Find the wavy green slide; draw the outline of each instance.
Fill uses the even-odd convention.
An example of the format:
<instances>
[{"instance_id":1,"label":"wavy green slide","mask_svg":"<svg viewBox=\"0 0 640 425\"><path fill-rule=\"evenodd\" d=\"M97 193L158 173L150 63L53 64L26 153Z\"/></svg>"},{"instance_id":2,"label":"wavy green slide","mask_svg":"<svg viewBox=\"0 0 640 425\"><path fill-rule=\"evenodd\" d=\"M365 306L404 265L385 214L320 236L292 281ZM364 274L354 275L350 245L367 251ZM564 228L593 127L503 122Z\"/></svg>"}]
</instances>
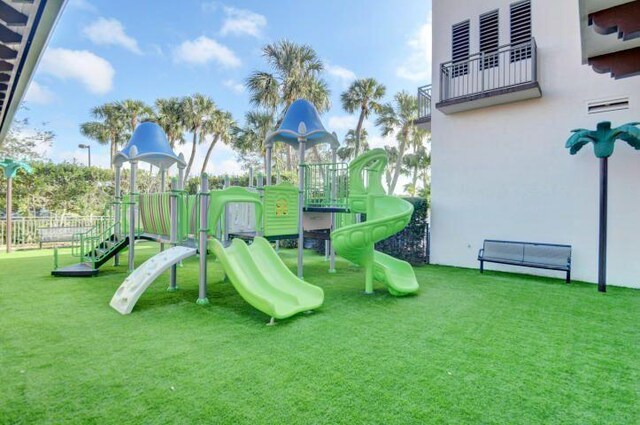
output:
<instances>
[{"instance_id":1,"label":"wavy green slide","mask_svg":"<svg viewBox=\"0 0 640 425\"><path fill-rule=\"evenodd\" d=\"M416 293L419 287L411 264L374 250L375 243L385 239L403 230L410 221L414 206L400 198L386 195L381 182L381 175L388 161L386 152L382 149L375 149L365 153L350 163L349 170L350 209L353 212L366 214L366 221L345 226L332 232L331 239L337 253L341 256L365 268L366 276L365 292L373 293L373 278L384 284L392 295L401 296ZM367 184L363 181L367 178Z\"/></svg>"},{"instance_id":2,"label":"wavy green slide","mask_svg":"<svg viewBox=\"0 0 640 425\"><path fill-rule=\"evenodd\" d=\"M266 239L257 236L251 245L247 245L244 241L235 238L227 249L216 239L211 240L214 253L220 261L231 282L242 297L255 308L276 319L284 319L301 312L316 309L322 305L324 298L323 290L300 279L288 269Z\"/></svg>"}]
</instances>

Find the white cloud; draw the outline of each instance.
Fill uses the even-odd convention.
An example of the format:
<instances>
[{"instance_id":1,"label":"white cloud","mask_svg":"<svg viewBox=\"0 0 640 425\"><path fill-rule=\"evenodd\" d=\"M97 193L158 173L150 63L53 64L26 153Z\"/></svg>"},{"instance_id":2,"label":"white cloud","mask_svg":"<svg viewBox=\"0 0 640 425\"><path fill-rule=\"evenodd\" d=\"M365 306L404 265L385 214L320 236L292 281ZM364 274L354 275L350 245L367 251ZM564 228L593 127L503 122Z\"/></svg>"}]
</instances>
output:
<instances>
[{"instance_id":1,"label":"white cloud","mask_svg":"<svg viewBox=\"0 0 640 425\"><path fill-rule=\"evenodd\" d=\"M97 8L87 0L69 0L68 6L72 8L73 8L84 11L93 13L97 12Z\"/></svg>"},{"instance_id":2,"label":"white cloud","mask_svg":"<svg viewBox=\"0 0 640 425\"><path fill-rule=\"evenodd\" d=\"M51 103L54 99L53 92L46 87L41 85L35 81L31 81L30 85L26 93L24 100L29 103L40 104L42 105Z\"/></svg>"},{"instance_id":3,"label":"white cloud","mask_svg":"<svg viewBox=\"0 0 640 425\"><path fill-rule=\"evenodd\" d=\"M185 41L174 50L174 61L178 63L183 62L196 65L202 65L214 61L226 67L232 68L240 66L241 62L234 52L225 46L205 36L201 36L193 40L189 40Z\"/></svg>"},{"instance_id":4,"label":"white cloud","mask_svg":"<svg viewBox=\"0 0 640 425\"><path fill-rule=\"evenodd\" d=\"M353 129L357 126L357 122L358 118L354 115L344 115L340 116L333 116L328 119L328 131L343 132L345 133L349 130Z\"/></svg>"},{"instance_id":5,"label":"white cloud","mask_svg":"<svg viewBox=\"0 0 640 425\"><path fill-rule=\"evenodd\" d=\"M226 16L222 26L221 33L223 35L248 35L258 38L262 36L262 32L267 24L267 20L265 16L259 14L249 10L230 7L224 7L224 12Z\"/></svg>"},{"instance_id":6,"label":"white cloud","mask_svg":"<svg viewBox=\"0 0 640 425\"><path fill-rule=\"evenodd\" d=\"M87 37L94 43L98 45L111 45L120 46L136 54L142 54L136 39L126 34L124 27L121 22L115 19L101 17L81 30L86 37Z\"/></svg>"},{"instance_id":7,"label":"white cloud","mask_svg":"<svg viewBox=\"0 0 640 425\"><path fill-rule=\"evenodd\" d=\"M205 171L211 175L222 175L227 174L232 175L236 175L245 173L247 169L243 169L241 164L236 160L236 154L231 147L218 141L212 152L210 160ZM199 175L211 139L210 135L203 144L199 144L196 149L196 155L190 173L191 177ZM183 153L187 162L191 154L191 150L192 146L190 137L186 137L189 143L176 147L176 154Z\"/></svg>"},{"instance_id":8,"label":"white cloud","mask_svg":"<svg viewBox=\"0 0 640 425\"><path fill-rule=\"evenodd\" d=\"M53 48L47 50L44 55L40 67L41 72L52 75L64 80L75 80L81 83L90 92L96 94L104 94L108 92L112 89L115 71L111 64L103 58L89 51L83 50L72 50L61 48Z\"/></svg>"},{"instance_id":9,"label":"white cloud","mask_svg":"<svg viewBox=\"0 0 640 425\"><path fill-rule=\"evenodd\" d=\"M218 5L216 1L206 1L201 4L201 7L202 11L207 12L214 12L218 9Z\"/></svg>"},{"instance_id":10,"label":"white cloud","mask_svg":"<svg viewBox=\"0 0 640 425\"><path fill-rule=\"evenodd\" d=\"M241 94L245 92L245 87L243 84L236 81L232 79L230 79L223 82L224 86L230 89L237 94Z\"/></svg>"},{"instance_id":11,"label":"white cloud","mask_svg":"<svg viewBox=\"0 0 640 425\"><path fill-rule=\"evenodd\" d=\"M405 62L398 66L396 70L397 76L415 82L427 82L431 80L432 52L432 25L431 12L429 12L426 23L422 25L412 37L408 40L407 45L409 47L410 53Z\"/></svg>"},{"instance_id":12,"label":"white cloud","mask_svg":"<svg viewBox=\"0 0 640 425\"><path fill-rule=\"evenodd\" d=\"M341 81L342 85L345 87L347 87L349 83L356 79L356 74L352 71L339 65L335 65L327 64L326 67L328 74L332 76Z\"/></svg>"}]
</instances>

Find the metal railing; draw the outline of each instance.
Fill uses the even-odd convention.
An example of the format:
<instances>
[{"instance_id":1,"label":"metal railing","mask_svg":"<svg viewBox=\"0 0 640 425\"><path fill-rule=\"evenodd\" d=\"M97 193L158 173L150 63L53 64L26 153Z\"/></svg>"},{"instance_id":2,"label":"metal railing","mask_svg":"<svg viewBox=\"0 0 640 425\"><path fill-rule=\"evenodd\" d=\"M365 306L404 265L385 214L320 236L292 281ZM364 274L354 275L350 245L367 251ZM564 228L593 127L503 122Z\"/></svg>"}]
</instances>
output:
<instances>
[{"instance_id":1,"label":"metal railing","mask_svg":"<svg viewBox=\"0 0 640 425\"><path fill-rule=\"evenodd\" d=\"M46 218L40 217L27 217L13 218L12 223L12 247L15 249L33 248L38 246L40 242L40 229L47 228L89 228L93 227L99 222L104 220L105 216L84 216L80 217L74 216L51 216ZM6 219L0 220L0 246L6 246Z\"/></svg>"},{"instance_id":2,"label":"metal railing","mask_svg":"<svg viewBox=\"0 0 640 425\"><path fill-rule=\"evenodd\" d=\"M418 88L418 97L417 95L418 102L418 118L424 118L429 117L431 114L432 101L431 100L432 89L432 85L426 85Z\"/></svg>"},{"instance_id":3,"label":"metal railing","mask_svg":"<svg viewBox=\"0 0 640 425\"><path fill-rule=\"evenodd\" d=\"M485 93L495 90L508 88L537 81L537 51L535 39L531 39L525 43L504 45L491 52L482 52L471 55L466 60L455 62L451 61L441 64L440 81L440 101L444 101L467 96Z\"/></svg>"},{"instance_id":4,"label":"metal railing","mask_svg":"<svg viewBox=\"0 0 640 425\"><path fill-rule=\"evenodd\" d=\"M349 169L348 164L342 163L333 164L331 163L324 163L320 164L305 164L305 194L305 208L348 208L348 177Z\"/></svg>"}]
</instances>

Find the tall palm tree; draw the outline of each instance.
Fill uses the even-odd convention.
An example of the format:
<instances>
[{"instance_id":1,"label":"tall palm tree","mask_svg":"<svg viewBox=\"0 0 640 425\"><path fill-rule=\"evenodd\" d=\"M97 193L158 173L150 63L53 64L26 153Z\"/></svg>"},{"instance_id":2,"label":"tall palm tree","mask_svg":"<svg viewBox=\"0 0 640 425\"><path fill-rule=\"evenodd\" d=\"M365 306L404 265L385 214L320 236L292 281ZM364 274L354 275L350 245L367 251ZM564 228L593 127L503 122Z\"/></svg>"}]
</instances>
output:
<instances>
[{"instance_id":1,"label":"tall palm tree","mask_svg":"<svg viewBox=\"0 0 640 425\"><path fill-rule=\"evenodd\" d=\"M176 144L185 144L184 131L185 127L182 118L183 113L182 108L182 102L180 98L176 97L172 97L170 98L160 98L155 101L156 117L158 124L162 127L166 134L172 149L175 150Z\"/></svg>"},{"instance_id":2,"label":"tall palm tree","mask_svg":"<svg viewBox=\"0 0 640 425\"><path fill-rule=\"evenodd\" d=\"M367 141L368 133L366 129L362 128L360 132L360 137L356 136L356 130L349 130L345 136L344 141L344 145L338 149L337 154L341 161L347 161L352 159L356 157L355 152L355 147L358 142L363 152L369 150L369 145Z\"/></svg>"},{"instance_id":3,"label":"tall palm tree","mask_svg":"<svg viewBox=\"0 0 640 425\"><path fill-rule=\"evenodd\" d=\"M404 155L403 163L409 171L411 176L411 181L407 186L411 195L414 196L417 192L417 187L418 179L422 174L420 174L430 166L430 156L427 152L425 146L420 146L412 153Z\"/></svg>"},{"instance_id":4,"label":"tall palm tree","mask_svg":"<svg viewBox=\"0 0 640 425\"><path fill-rule=\"evenodd\" d=\"M206 120L211 117L216 109L216 105L210 97L197 93L191 96L184 97L182 101L182 121L184 125L192 134L192 147L191 154L185 172L184 179L187 180L195 158L198 141L198 136L200 136L200 144L204 140L202 136L201 127Z\"/></svg>"},{"instance_id":5,"label":"tall palm tree","mask_svg":"<svg viewBox=\"0 0 640 425\"><path fill-rule=\"evenodd\" d=\"M362 137L362 129L365 118L366 120L372 111L378 113L382 108L381 101L386 93L386 87L372 78L366 78L353 81L347 90L341 94L341 100L343 109L350 114L354 113L359 109L360 113L355 132L356 139L354 156L357 157L360 150L360 141Z\"/></svg>"},{"instance_id":6,"label":"tall palm tree","mask_svg":"<svg viewBox=\"0 0 640 425\"><path fill-rule=\"evenodd\" d=\"M236 126L236 124L230 112L220 110L216 110L210 118L210 119L205 122L202 127L204 130L205 134L211 134L213 137L208 149L202 166L201 173L204 173L208 164L210 157L215 146L218 141L222 141L224 143L229 143L232 129Z\"/></svg>"},{"instance_id":7,"label":"tall palm tree","mask_svg":"<svg viewBox=\"0 0 640 425\"><path fill-rule=\"evenodd\" d=\"M127 123L128 129L132 134L139 122L149 119L153 116L153 109L143 101L134 99L128 99L118 102L118 104L122 109L123 113L127 118Z\"/></svg>"},{"instance_id":8,"label":"tall palm tree","mask_svg":"<svg viewBox=\"0 0 640 425\"><path fill-rule=\"evenodd\" d=\"M110 145L110 135L109 130L106 124L102 122L92 121L90 122L85 122L80 125L80 131L82 135L97 142L101 145Z\"/></svg>"},{"instance_id":9,"label":"tall palm tree","mask_svg":"<svg viewBox=\"0 0 640 425\"><path fill-rule=\"evenodd\" d=\"M113 159L117 151L119 145L125 141L128 137L127 128L127 119L123 109L118 103L111 102L92 108L91 115L97 120L81 124L80 130L82 134L99 142L110 145L110 164L113 169Z\"/></svg>"},{"instance_id":10,"label":"tall palm tree","mask_svg":"<svg viewBox=\"0 0 640 425\"><path fill-rule=\"evenodd\" d=\"M407 147L415 130L414 120L418 117L418 110L417 97L404 91L395 94L393 103L387 103L382 106L376 120L376 126L381 127L381 134L384 136L395 134L398 142L398 148L397 155L393 169L393 174L389 186L389 195L393 194L402 170L403 158Z\"/></svg>"},{"instance_id":11,"label":"tall palm tree","mask_svg":"<svg viewBox=\"0 0 640 425\"><path fill-rule=\"evenodd\" d=\"M616 128L611 128L611 122L605 121L597 124L597 129L593 131L582 129L573 130L573 135L567 140L566 146L574 156L583 147L589 143L593 144L595 156L600 159L600 197L599 244L599 257L598 290L606 293L606 263L607 241L607 208L608 186L608 158L613 154L616 140L623 140L635 149L640 151L640 128L637 127L640 123L636 122L623 125Z\"/></svg>"},{"instance_id":12,"label":"tall palm tree","mask_svg":"<svg viewBox=\"0 0 640 425\"><path fill-rule=\"evenodd\" d=\"M234 150L238 152L242 161L258 167L265 152L264 142L267 136L275 127L275 122L274 115L267 111L256 110L245 113L245 123L242 127L238 126L234 126L231 131L231 142ZM276 166L278 166L280 161L278 152L275 148L273 151L273 158Z\"/></svg>"},{"instance_id":13,"label":"tall palm tree","mask_svg":"<svg viewBox=\"0 0 640 425\"><path fill-rule=\"evenodd\" d=\"M330 108L329 90L325 81L319 77L325 67L317 54L310 46L297 44L286 40L281 40L263 47L263 54L271 71L256 71L251 74L245 84L250 93L251 103L272 113L281 120L289 107L294 101L300 98L305 98L313 103L321 114ZM287 169L292 170L291 150L288 146L287 153Z\"/></svg>"}]
</instances>

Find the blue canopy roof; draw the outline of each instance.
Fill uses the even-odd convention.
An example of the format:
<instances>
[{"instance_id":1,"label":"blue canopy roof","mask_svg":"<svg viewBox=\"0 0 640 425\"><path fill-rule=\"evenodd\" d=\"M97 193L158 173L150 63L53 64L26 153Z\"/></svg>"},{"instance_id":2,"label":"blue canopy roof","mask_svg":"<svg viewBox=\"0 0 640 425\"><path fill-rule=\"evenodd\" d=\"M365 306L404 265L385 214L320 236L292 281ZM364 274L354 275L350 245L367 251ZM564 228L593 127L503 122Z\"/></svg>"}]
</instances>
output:
<instances>
[{"instance_id":1,"label":"blue canopy roof","mask_svg":"<svg viewBox=\"0 0 640 425\"><path fill-rule=\"evenodd\" d=\"M126 146L115 155L114 162L117 165L121 165L125 162L133 160L143 161L160 168L166 169L170 167L175 163L182 165L186 165L183 159L176 155L171 148L170 144L164 132L160 126L153 122L145 122L138 125Z\"/></svg>"},{"instance_id":2,"label":"blue canopy roof","mask_svg":"<svg viewBox=\"0 0 640 425\"><path fill-rule=\"evenodd\" d=\"M274 143L279 142L285 143L290 145L297 146L299 139L304 139L306 144L307 149L315 145L323 143L327 143L336 148L340 145L335 135L328 132L324 127L320 119L319 113L312 103L303 99L299 99L292 103L287 111L281 124L277 130L269 134L265 141L265 146L273 146Z\"/></svg>"}]
</instances>

